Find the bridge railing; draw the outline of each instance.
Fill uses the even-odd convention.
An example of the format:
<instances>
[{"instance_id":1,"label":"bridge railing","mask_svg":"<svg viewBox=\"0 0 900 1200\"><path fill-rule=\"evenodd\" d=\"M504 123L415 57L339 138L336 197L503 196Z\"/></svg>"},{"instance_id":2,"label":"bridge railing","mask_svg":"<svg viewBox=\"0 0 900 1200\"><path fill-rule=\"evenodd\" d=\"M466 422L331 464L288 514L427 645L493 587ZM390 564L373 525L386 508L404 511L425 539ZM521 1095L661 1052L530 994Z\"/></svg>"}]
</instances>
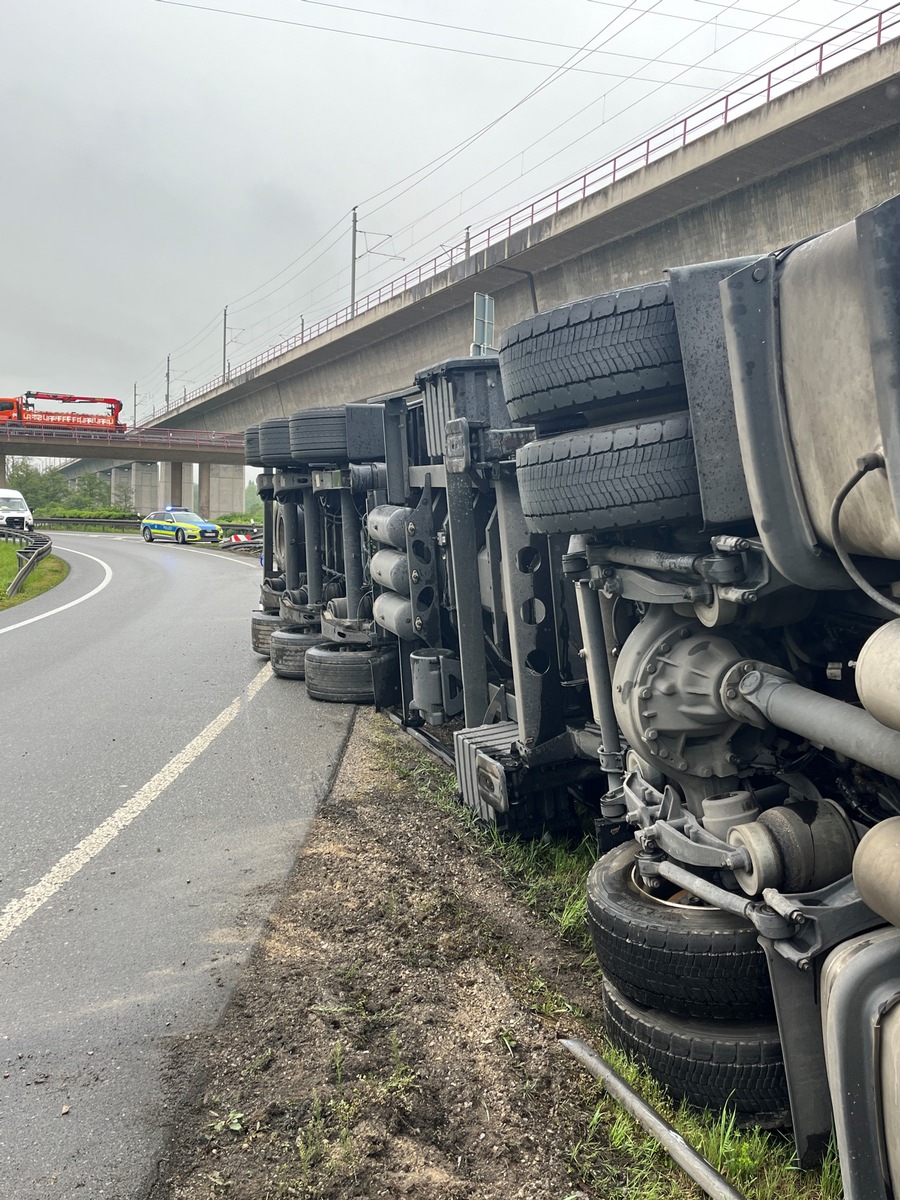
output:
<instances>
[{"instance_id":1,"label":"bridge railing","mask_svg":"<svg viewBox=\"0 0 900 1200\"><path fill-rule=\"evenodd\" d=\"M4 423L0 428L0 437L5 433L17 440L21 438L36 442L58 442L62 436L76 444L106 443L113 447L121 447L122 443L150 449L165 447L178 448L217 449L233 451L244 451L244 432L223 432L152 427L124 431L71 429L63 430L59 427L20 426L14 427L9 423Z\"/></svg>"},{"instance_id":2,"label":"bridge railing","mask_svg":"<svg viewBox=\"0 0 900 1200\"><path fill-rule=\"evenodd\" d=\"M727 94L699 108L556 189L518 209L456 245L427 260L348 305L188 393L179 404L155 409L147 420L159 418L306 343L441 274L472 256L596 193L673 152L827 72L898 36L900 29L899 2L791 58Z\"/></svg>"}]
</instances>

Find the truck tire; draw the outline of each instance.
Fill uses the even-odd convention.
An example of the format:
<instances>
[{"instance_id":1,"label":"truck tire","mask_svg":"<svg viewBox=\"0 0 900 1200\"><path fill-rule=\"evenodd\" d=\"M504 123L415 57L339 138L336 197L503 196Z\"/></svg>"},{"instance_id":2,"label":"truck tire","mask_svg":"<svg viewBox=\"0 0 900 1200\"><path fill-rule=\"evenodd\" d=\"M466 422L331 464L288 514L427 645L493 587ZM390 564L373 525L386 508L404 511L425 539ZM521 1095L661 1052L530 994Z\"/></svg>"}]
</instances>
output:
<instances>
[{"instance_id":1,"label":"truck tire","mask_svg":"<svg viewBox=\"0 0 900 1200\"><path fill-rule=\"evenodd\" d=\"M264 579L260 589L260 605L264 612L271 613L279 613L281 598L284 593L284 580L282 576L272 579Z\"/></svg>"},{"instance_id":2,"label":"truck tire","mask_svg":"<svg viewBox=\"0 0 900 1200\"><path fill-rule=\"evenodd\" d=\"M277 629L281 628L282 622L279 615L258 610L254 610L251 615L251 645L254 652L266 658L270 658L270 645L272 633Z\"/></svg>"},{"instance_id":3,"label":"truck tire","mask_svg":"<svg viewBox=\"0 0 900 1200\"><path fill-rule=\"evenodd\" d=\"M606 980L603 984L607 1033L611 1042L643 1063L654 1078L664 1085L675 1099L683 1099L700 1108L716 1110L730 1108L741 1114L774 1123L788 1123L787 1083L776 1022L766 1023L716 1022L673 1016L641 1006L627 999Z\"/></svg>"},{"instance_id":4,"label":"truck tire","mask_svg":"<svg viewBox=\"0 0 900 1200\"><path fill-rule=\"evenodd\" d=\"M295 413L290 419L290 444L294 462L302 464L319 463L340 463L348 460L346 415L342 405Z\"/></svg>"},{"instance_id":5,"label":"truck tire","mask_svg":"<svg viewBox=\"0 0 900 1200\"><path fill-rule=\"evenodd\" d=\"M283 576L285 560L285 530L283 509L281 504L276 504L273 521L273 564L276 570Z\"/></svg>"},{"instance_id":6,"label":"truck tire","mask_svg":"<svg viewBox=\"0 0 900 1200\"><path fill-rule=\"evenodd\" d=\"M375 700L375 670L397 669L397 651L395 647L371 649L362 649L331 642L326 642L307 650L305 662L307 693L313 699L329 702L364 704L373 704Z\"/></svg>"},{"instance_id":7,"label":"truck tire","mask_svg":"<svg viewBox=\"0 0 900 1200\"><path fill-rule=\"evenodd\" d=\"M564 435L528 443L517 452L517 476L526 526L534 533L565 533L626 529L701 516L700 494L690 421L686 412L661 419L637 424Z\"/></svg>"},{"instance_id":8,"label":"truck tire","mask_svg":"<svg viewBox=\"0 0 900 1200\"><path fill-rule=\"evenodd\" d=\"M258 424L246 428L244 436L245 460L246 465L253 466L261 466L266 465L262 462L260 449L259 428Z\"/></svg>"},{"instance_id":9,"label":"truck tire","mask_svg":"<svg viewBox=\"0 0 900 1200\"><path fill-rule=\"evenodd\" d=\"M589 873L587 885L588 921L595 952L605 978L628 998L644 1006L690 1017L738 1021L772 1016L773 1002L765 956L751 923L717 908L662 903L643 890L635 879L636 841L618 846L599 859Z\"/></svg>"},{"instance_id":10,"label":"truck tire","mask_svg":"<svg viewBox=\"0 0 900 1200\"><path fill-rule=\"evenodd\" d=\"M289 418L281 417L267 420L259 424L259 440L260 456L263 465L275 467L289 467L293 465L293 460L290 449Z\"/></svg>"},{"instance_id":11,"label":"truck tire","mask_svg":"<svg viewBox=\"0 0 900 1200\"><path fill-rule=\"evenodd\" d=\"M305 660L307 651L314 646L322 645L324 640L319 632L313 632L298 626L288 626L275 630L270 636L270 658L274 674L282 678L296 679L301 680L305 678Z\"/></svg>"},{"instance_id":12,"label":"truck tire","mask_svg":"<svg viewBox=\"0 0 900 1200\"><path fill-rule=\"evenodd\" d=\"M684 379L681 350L668 283L662 282L634 287L577 301L536 315L507 329L501 337L499 362L504 394L511 419L539 424L573 410L601 410L629 398L652 403L656 412L669 396L676 407L684 407Z\"/></svg>"}]
</instances>

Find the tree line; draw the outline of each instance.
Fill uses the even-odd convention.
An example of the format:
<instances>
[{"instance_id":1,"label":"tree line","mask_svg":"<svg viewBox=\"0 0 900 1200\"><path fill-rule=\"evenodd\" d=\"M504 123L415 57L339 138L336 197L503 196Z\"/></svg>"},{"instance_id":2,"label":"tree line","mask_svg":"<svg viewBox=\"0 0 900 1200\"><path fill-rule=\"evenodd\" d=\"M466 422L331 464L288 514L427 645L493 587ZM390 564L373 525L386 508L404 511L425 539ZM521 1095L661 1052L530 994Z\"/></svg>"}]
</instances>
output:
<instances>
[{"instance_id":1,"label":"tree line","mask_svg":"<svg viewBox=\"0 0 900 1200\"><path fill-rule=\"evenodd\" d=\"M26 459L12 459L7 462L7 486L21 492L33 512L43 515L60 515L68 511L83 512L114 509L121 510L123 516L133 516L133 499L131 488L126 485L117 488L115 497L111 499L109 483L96 474L88 473L79 476L74 485L56 469L38 467Z\"/></svg>"},{"instance_id":2,"label":"tree line","mask_svg":"<svg viewBox=\"0 0 900 1200\"><path fill-rule=\"evenodd\" d=\"M22 493L33 512L43 516L62 516L71 513L90 513L101 512L105 516L121 516L125 518L136 515L132 487L117 479L115 496L110 497L110 484L95 473L86 473L78 477L74 485L56 469L36 466L26 458L7 460L7 486ZM262 520L262 506L255 485L251 483L245 488L245 513L232 515L235 520L243 516Z\"/></svg>"}]
</instances>

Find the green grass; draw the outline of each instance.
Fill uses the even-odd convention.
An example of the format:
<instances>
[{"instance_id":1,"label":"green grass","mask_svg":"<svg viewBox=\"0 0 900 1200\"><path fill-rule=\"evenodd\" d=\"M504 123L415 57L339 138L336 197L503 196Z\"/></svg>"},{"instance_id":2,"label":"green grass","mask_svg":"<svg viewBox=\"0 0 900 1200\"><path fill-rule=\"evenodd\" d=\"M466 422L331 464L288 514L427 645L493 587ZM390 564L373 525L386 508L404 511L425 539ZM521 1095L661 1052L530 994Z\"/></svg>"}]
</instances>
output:
<instances>
[{"instance_id":1,"label":"green grass","mask_svg":"<svg viewBox=\"0 0 900 1200\"><path fill-rule=\"evenodd\" d=\"M58 557L51 555L36 566L16 595L12 597L6 596L6 590L18 572L19 567L14 545L0 540L0 611L10 608L34 598L60 583L68 574L69 566Z\"/></svg>"},{"instance_id":2,"label":"green grass","mask_svg":"<svg viewBox=\"0 0 900 1200\"><path fill-rule=\"evenodd\" d=\"M508 839L480 825L471 812L459 804L454 774L410 739L399 737L390 723L383 719L374 722L373 736L379 761L404 791L452 816L461 837L492 861L521 900L567 944L582 953L586 978L600 977L586 925L586 875L596 856L593 839L524 841ZM793 1166L793 1141L786 1135L755 1128L738 1128L733 1115L723 1111L703 1111L673 1101L641 1065L611 1046L599 1025L589 1035L595 1050L702 1155L750 1200L840 1200L842 1192L837 1154L832 1147L821 1170L802 1171ZM702 1195L648 1134L585 1073L582 1087L584 1117L568 1148L573 1179L607 1200L691 1200ZM576 1011L550 980L542 978L534 966L521 964L511 969L507 963L507 983L520 1002L559 1025L568 1018L584 1026L584 1015ZM504 965L503 947L498 947L495 966ZM583 1071L573 1060L572 1072Z\"/></svg>"}]
</instances>

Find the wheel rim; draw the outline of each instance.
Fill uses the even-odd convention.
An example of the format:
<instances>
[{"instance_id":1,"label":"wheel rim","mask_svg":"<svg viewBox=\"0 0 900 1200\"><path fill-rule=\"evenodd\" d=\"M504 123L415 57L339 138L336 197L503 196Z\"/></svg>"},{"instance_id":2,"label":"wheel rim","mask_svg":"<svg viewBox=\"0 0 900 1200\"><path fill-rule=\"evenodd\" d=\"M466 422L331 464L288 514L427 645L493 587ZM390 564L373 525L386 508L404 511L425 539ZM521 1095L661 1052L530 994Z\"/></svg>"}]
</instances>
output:
<instances>
[{"instance_id":1,"label":"wheel rim","mask_svg":"<svg viewBox=\"0 0 900 1200\"><path fill-rule=\"evenodd\" d=\"M666 897L651 893L644 885L636 864L631 870L631 882L633 887L648 903L671 909L693 912L704 910L717 912L722 911L715 906L704 902L690 899L691 893L683 889L678 889L670 896ZM682 902L681 897L685 898Z\"/></svg>"},{"instance_id":2,"label":"wheel rim","mask_svg":"<svg viewBox=\"0 0 900 1200\"><path fill-rule=\"evenodd\" d=\"M145 541L149 542L152 541L152 535L149 529L145 528L142 532L142 535Z\"/></svg>"},{"instance_id":3,"label":"wheel rim","mask_svg":"<svg viewBox=\"0 0 900 1200\"><path fill-rule=\"evenodd\" d=\"M185 535L183 530L177 528L175 536L176 543L183 544L185 541Z\"/></svg>"}]
</instances>

